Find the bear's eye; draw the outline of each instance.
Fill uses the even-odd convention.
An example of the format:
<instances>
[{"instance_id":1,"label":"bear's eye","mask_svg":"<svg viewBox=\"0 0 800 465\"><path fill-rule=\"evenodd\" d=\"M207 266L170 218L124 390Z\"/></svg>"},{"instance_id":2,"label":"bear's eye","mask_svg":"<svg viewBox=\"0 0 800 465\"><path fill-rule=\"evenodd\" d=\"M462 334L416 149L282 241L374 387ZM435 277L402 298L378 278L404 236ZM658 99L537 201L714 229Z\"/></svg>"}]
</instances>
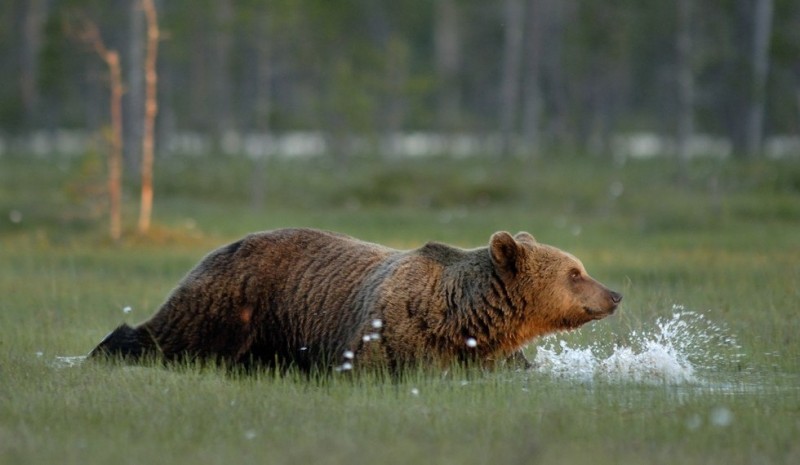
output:
<instances>
[{"instance_id":1,"label":"bear's eye","mask_svg":"<svg viewBox=\"0 0 800 465\"><path fill-rule=\"evenodd\" d=\"M580 270L576 269L572 269L569 274L571 280L576 281L580 280L581 278L581 274Z\"/></svg>"}]
</instances>

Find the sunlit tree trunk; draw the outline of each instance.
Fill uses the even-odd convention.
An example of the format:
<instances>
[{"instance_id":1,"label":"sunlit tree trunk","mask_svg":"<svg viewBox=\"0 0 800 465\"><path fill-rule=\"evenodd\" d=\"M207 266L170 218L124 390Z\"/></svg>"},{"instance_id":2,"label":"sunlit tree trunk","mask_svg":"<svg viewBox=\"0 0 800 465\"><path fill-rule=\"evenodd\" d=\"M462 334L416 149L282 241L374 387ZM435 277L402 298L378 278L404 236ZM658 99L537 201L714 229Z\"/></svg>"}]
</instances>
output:
<instances>
[{"instance_id":1,"label":"sunlit tree trunk","mask_svg":"<svg viewBox=\"0 0 800 465\"><path fill-rule=\"evenodd\" d=\"M108 156L108 178L107 183L109 199L110 237L116 241L121 238L122 228L121 198L122 188L122 154L123 150L122 133L122 107L123 85L119 53L106 47L98 29L94 23L86 20L78 33L79 39L90 45L108 66L109 70L111 95L110 100L111 131L110 138L111 149Z\"/></svg>"},{"instance_id":2,"label":"sunlit tree trunk","mask_svg":"<svg viewBox=\"0 0 800 465\"><path fill-rule=\"evenodd\" d=\"M521 0L505 0L504 11L504 23L505 27L501 91L499 116L500 120L501 156L509 156L514 149L513 142L515 137L519 95L524 22L524 6Z\"/></svg>"},{"instance_id":3,"label":"sunlit tree trunk","mask_svg":"<svg viewBox=\"0 0 800 465\"><path fill-rule=\"evenodd\" d=\"M141 192L140 213L138 227L139 233L145 233L149 231L151 222L153 199L153 178L155 118L157 113L157 72L156 67L159 36L159 31L157 13L153 0L142 0L142 4L145 14L147 25L147 46L145 60L145 111L143 129L141 175Z\"/></svg>"}]
</instances>

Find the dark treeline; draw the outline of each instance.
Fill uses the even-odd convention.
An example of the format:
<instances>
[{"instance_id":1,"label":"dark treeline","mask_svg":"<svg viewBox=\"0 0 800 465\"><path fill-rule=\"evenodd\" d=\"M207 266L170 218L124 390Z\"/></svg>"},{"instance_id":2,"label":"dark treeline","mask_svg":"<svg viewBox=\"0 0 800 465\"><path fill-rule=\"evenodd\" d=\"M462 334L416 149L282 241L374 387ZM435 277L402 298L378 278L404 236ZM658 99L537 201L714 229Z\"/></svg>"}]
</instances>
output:
<instances>
[{"instance_id":1,"label":"dark treeline","mask_svg":"<svg viewBox=\"0 0 800 465\"><path fill-rule=\"evenodd\" d=\"M159 134L187 131L220 136L230 131L276 133L299 130L319 131L335 142L352 134L377 136L419 130L446 133L499 134L504 152L561 149L606 153L613 134L643 131L676 138L679 145L693 133L709 133L729 139L737 153L757 154L766 135L800 133L800 3L795 0L608 0L404 0L162 0L157 3L162 34L159 55ZM0 9L0 131L12 135L42 129L69 128L103 129L108 123L108 71L89 47L72 37L70 24L87 18L98 25L107 47L120 51L125 88L124 109L127 152L140 139L144 86L145 22L139 0L5 0Z\"/></svg>"}]
</instances>

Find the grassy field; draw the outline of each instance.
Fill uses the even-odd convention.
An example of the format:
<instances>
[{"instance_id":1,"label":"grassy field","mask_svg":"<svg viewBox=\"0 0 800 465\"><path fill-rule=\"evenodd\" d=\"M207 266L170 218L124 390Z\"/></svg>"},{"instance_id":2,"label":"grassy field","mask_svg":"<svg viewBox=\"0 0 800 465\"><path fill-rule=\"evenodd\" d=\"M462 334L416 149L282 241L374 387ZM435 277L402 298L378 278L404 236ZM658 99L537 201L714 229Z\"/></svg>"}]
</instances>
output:
<instances>
[{"instance_id":1,"label":"grassy field","mask_svg":"<svg viewBox=\"0 0 800 465\"><path fill-rule=\"evenodd\" d=\"M545 160L532 163L437 159L382 163L355 159L345 168L320 161L271 161L260 167L245 159L166 159L157 166L155 229L145 237L134 234L135 189L126 194L127 235L119 245L106 239L101 159L90 156L58 161L6 156L0 165L0 464L188 463L676 463L691 464L800 463L800 186L800 164L796 161L748 163L694 162L690 178L678 187L668 162L656 160L612 164L603 160ZM336 230L401 248L412 248L432 239L470 247L484 245L494 230L528 230L540 240L575 253L595 277L626 295L620 312L611 318L558 338L570 347L592 347L609 352L632 345L636 335L653 331L657 321L674 314L676 305L698 313L737 342L739 347L698 337L690 355L699 371L694 382L672 382L655 375L645 380L565 379L547 371L478 373L455 370L444 376L413 374L392 383L372 377L312 381L293 375L232 375L217 369L193 367L120 367L92 364L67 367L59 357L84 354L118 323L146 320L184 273L208 251L252 231L288 226L309 226ZM543 343L535 341L526 351L532 359Z\"/></svg>"}]
</instances>

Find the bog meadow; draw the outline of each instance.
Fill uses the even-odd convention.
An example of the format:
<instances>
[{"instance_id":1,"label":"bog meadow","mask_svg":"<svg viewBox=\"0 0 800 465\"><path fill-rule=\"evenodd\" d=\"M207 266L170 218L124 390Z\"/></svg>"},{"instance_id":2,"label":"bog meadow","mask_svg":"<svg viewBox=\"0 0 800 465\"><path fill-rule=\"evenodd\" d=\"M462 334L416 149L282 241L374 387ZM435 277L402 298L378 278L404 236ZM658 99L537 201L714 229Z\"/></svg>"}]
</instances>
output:
<instances>
[{"instance_id":1,"label":"bog meadow","mask_svg":"<svg viewBox=\"0 0 800 465\"><path fill-rule=\"evenodd\" d=\"M673 163L663 160L635 160L624 163L568 159L487 164L484 159L431 158L391 163L360 160L345 167L321 159L269 161L263 200L252 199L253 162L245 158L165 158L158 162L153 230L144 235L135 233L136 191L126 189L124 235L118 243L108 239L103 197L95 188L105 181L95 155L51 161L22 156L5 156L0 173L0 293L0 455L3 463L521 463L795 463L800 457L800 352L797 311L800 276L800 166L795 161L729 162L695 160L691 178L679 187L670 177ZM309 378L293 373L233 374L219 368L194 366L118 366L80 360L109 331L121 322L137 323L149 317L176 283L205 253L248 232L288 226L327 228L407 250L434 239L466 247L483 246L494 230L527 231L582 258L590 273L626 295L618 314L573 332L531 342L525 353L537 366L529 371L453 369L442 374L412 373L392 381L376 376Z\"/></svg>"},{"instance_id":2,"label":"bog meadow","mask_svg":"<svg viewBox=\"0 0 800 465\"><path fill-rule=\"evenodd\" d=\"M0 10L0 380L0 464L504 464L800 464L800 73L800 3L795 0L658 1L428 0L388 1L3 0ZM406 250L435 240L466 248L482 247L496 230L525 231L580 258L592 276L625 296L615 315L570 332L531 341L524 351L535 366L526 370L453 367L439 371L410 370L395 378L345 370L309 377L295 372L241 371L194 363L126 365L85 360L86 354L116 326L146 321L180 280L204 255L253 231L313 226Z\"/></svg>"}]
</instances>

